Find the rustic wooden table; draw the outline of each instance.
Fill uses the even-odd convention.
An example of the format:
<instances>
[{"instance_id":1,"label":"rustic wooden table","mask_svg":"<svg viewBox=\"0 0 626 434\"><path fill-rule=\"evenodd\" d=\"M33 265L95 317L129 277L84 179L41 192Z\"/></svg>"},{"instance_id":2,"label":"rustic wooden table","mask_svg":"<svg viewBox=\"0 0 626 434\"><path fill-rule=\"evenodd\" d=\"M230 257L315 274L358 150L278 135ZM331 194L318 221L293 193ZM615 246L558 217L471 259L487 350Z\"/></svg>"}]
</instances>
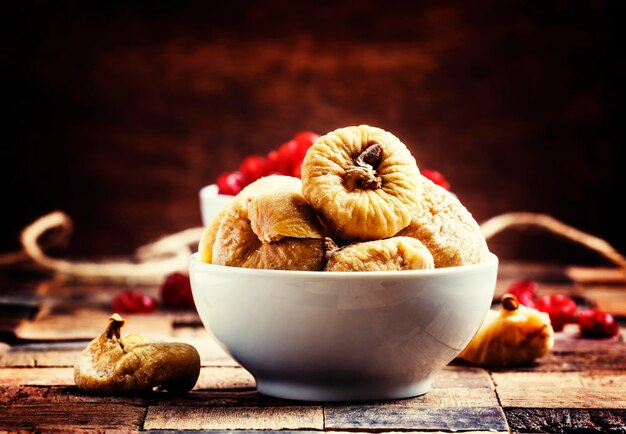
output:
<instances>
[{"instance_id":1,"label":"rustic wooden table","mask_svg":"<svg viewBox=\"0 0 626 434\"><path fill-rule=\"evenodd\" d=\"M142 397L97 397L81 393L73 384L73 364L88 340L100 334L110 314L112 297L126 287L65 284L49 280L28 280L2 277L0 281L0 431L79 431L240 430L359 431L364 432L404 431L419 432L598 432L626 433L626 347L623 327L619 338L608 340L588 340L578 337L575 326L568 326L564 332L558 333L554 350L534 365L519 369L493 371L454 362L437 375L431 392L418 398L386 402L328 404L295 402L269 398L256 393L253 377L220 349L203 328L196 313L161 310L149 315L127 315L126 333L139 332L155 339L186 342L195 345L202 357L202 373L194 390L180 397L158 392ZM540 293L560 292L575 297L580 306L597 305L613 313L623 321L626 315L626 284L572 284L557 271L502 264L495 299L511 281L524 277L541 278ZM158 296L157 287L143 287L143 291Z\"/></svg>"}]
</instances>

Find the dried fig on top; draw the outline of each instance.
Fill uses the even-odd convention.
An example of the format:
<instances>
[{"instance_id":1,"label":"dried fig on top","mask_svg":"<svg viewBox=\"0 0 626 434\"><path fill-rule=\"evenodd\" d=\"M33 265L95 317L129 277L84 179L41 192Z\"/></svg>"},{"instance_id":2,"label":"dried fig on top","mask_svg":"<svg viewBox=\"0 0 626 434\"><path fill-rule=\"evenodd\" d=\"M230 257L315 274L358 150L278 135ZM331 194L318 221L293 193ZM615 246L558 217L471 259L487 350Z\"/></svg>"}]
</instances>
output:
<instances>
[{"instance_id":1,"label":"dried fig on top","mask_svg":"<svg viewBox=\"0 0 626 434\"><path fill-rule=\"evenodd\" d=\"M361 125L338 129L317 139L305 156L301 169L304 196L336 234L345 239L366 241L391 237L408 225L417 206L416 198L420 192L419 170L415 160L405 145L394 135L384 130L366 125Z\"/></svg>"},{"instance_id":2,"label":"dried fig on top","mask_svg":"<svg viewBox=\"0 0 626 434\"><path fill-rule=\"evenodd\" d=\"M300 181L295 178L277 176L277 178L296 179L298 188L286 189L284 186L293 182L288 180L283 184L283 191L258 193L264 189L255 189L254 183L249 186L254 190L254 194L248 192L236 197L233 204L221 219L213 244L212 263L222 265L250 268L317 271L322 269L325 261L325 241L322 226L314 211L300 193Z\"/></svg>"},{"instance_id":3,"label":"dried fig on top","mask_svg":"<svg viewBox=\"0 0 626 434\"><path fill-rule=\"evenodd\" d=\"M489 252L487 244L478 224L471 214L453 194L424 177L420 175L420 180L423 187L417 197L418 206L408 227L399 232L397 236L408 236L420 240L430 251L434 258L436 268L440 268L479 263L485 260Z\"/></svg>"},{"instance_id":4,"label":"dried fig on top","mask_svg":"<svg viewBox=\"0 0 626 434\"><path fill-rule=\"evenodd\" d=\"M393 237L388 239L354 243L327 253L329 260L324 271L391 271L400 270L433 269L434 265L433 257L425 246L418 240L408 237Z\"/></svg>"}]
</instances>

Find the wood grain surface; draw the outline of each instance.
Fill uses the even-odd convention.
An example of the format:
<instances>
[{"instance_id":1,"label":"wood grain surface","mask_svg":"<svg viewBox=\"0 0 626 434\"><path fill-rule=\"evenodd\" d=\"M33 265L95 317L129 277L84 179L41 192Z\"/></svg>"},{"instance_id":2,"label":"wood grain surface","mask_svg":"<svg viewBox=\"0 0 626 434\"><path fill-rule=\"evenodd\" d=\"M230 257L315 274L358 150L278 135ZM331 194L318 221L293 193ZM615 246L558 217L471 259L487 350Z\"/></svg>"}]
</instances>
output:
<instances>
[{"instance_id":1,"label":"wood grain surface","mask_svg":"<svg viewBox=\"0 0 626 434\"><path fill-rule=\"evenodd\" d=\"M170 311L159 309L151 315L133 315L128 329L165 340L186 342L196 346L201 356L201 374L193 390L183 395L153 392L140 396L96 396L83 393L74 386L73 365L89 340L99 334L110 313L109 305L119 288L102 286L75 287L77 296L68 303L62 302L75 288L58 282L30 285L30 291L9 285L10 305L0 303L0 313L10 311L21 300L32 308L18 310L22 315L0 315L0 329L4 330L5 342L0 342L0 431L16 432L199 432L228 433L235 429L239 434L266 433L362 432L469 433L567 433L571 432L626 433L626 329L614 339L594 340L580 338L575 324L556 334L554 349L534 364L513 369L485 369L459 361L454 361L434 375L432 391L420 397L382 402L312 403L278 399L258 394L253 376L239 365L210 337L194 311ZM591 283L577 286L572 293L581 307L592 305L598 286ZM545 294L561 292L571 287L558 282L541 282L540 291ZM505 266L505 276L497 283L500 289L515 280L515 267ZM621 301L626 295L626 286L614 285L605 290ZM620 319L625 318L620 303L606 305ZM156 287L145 289L154 294Z\"/></svg>"}]
</instances>

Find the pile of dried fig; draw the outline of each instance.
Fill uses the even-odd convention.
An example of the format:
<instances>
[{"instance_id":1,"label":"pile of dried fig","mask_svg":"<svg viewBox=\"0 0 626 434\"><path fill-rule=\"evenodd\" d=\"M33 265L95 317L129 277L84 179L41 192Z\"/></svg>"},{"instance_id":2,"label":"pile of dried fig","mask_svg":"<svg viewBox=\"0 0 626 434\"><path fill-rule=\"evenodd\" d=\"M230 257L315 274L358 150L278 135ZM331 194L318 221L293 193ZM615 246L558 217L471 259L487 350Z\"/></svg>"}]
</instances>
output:
<instances>
[{"instance_id":1,"label":"pile of dried fig","mask_svg":"<svg viewBox=\"0 0 626 434\"><path fill-rule=\"evenodd\" d=\"M251 268L319 271L366 271L428 269L478 263L487 258L488 248L478 224L455 195L421 175L415 159L405 144L389 132L365 124L338 129L318 138L308 150L301 166L302 180L291 176L273 175L261 178L244 188L205 230L199 249L200 260L221 265Z\"/></svg>"}]
</instances>

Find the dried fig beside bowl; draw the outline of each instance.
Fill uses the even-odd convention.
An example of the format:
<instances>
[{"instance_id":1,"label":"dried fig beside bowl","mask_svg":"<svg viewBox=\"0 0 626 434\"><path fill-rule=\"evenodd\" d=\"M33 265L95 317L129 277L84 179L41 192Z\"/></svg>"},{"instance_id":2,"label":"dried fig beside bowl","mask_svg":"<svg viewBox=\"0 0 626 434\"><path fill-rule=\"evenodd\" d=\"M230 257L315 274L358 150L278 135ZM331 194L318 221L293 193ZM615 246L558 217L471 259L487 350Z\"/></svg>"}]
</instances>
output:
<instances>
[{"instance_id":1,"label":"dried fig beside bowl","mask_svg":"<svg viewBox=\"0 0 626 434\"><path fill-rule=\"evenodd\" d=\"M196 383L200 370L200 356L193 346L183 343L161 343L151 342L141 335L133 334L121 337L120 331L126 322L117 314L113 314L110 318L104 333L90 342L81 354L74 368L74 379L78 388L88 392L100 394L138 394L148 392L157 387L174 393L183 393L192 389Z\"/></svg>"}]
</instances>

